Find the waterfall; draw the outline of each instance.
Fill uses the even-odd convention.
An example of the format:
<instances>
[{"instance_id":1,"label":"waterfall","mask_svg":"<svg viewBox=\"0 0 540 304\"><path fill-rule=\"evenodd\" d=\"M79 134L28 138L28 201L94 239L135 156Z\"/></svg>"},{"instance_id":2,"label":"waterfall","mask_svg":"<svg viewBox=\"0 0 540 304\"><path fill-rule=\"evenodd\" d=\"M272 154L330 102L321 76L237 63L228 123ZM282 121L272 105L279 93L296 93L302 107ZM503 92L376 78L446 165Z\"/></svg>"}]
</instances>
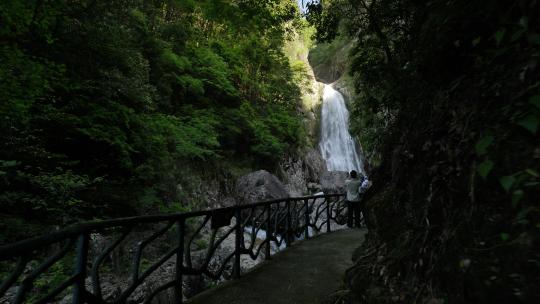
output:
<instances>
[{"instance_id":1,"label":"waterfall","mask_svg":"<svg viewBox=\"0 0 540 304\"><path fill-rule=\"evenodd\" d=\"M325 84L323 98L321 121L321 134L319 146L322 156L325 160L329 171L346 171L355 170L361 173L364 172L363 167L356 148L356 143L350 134L348 129L349 125L349 113L346 107L343 96L329 85Z\"/></svg>"}]
</instances>

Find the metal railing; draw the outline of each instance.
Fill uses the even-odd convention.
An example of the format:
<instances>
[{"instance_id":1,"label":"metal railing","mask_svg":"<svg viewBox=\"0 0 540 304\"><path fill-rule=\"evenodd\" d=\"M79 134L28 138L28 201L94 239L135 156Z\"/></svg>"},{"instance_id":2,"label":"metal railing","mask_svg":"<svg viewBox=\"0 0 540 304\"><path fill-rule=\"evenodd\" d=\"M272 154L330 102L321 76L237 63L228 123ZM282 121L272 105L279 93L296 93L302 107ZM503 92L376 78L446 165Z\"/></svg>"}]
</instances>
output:
<instances>
[{"instance_id":1,"label":"metal railing","mask_svg":"<svg viewBox=\"0 0 540 304\"><path fill-rule=\"evenodd\" d=\"M201 276L217 281L241 277L241 256L246 256L252 259L271 259L272 254L299 239L307 239L315 234L332 231L332 227L346 224L346 209L342 193L282 199L210 210L174 214L142 216L84 223L71 226L51 234L25 240L12 244L0 247L0 261L4 269L0 287L0 303L50 303L68 299L74 303L130 303L136 291L147 281L156 282L157 269L166 270L166 275L159 275L160 285L145 293L144 303L150 303L159 294L166 293L173 302L182 303L185 298L183 287L186 277ZM127 261L123 261L126 283L112 295L104 295L101 275L103 268L112 267L112 254L122 248L129 248ZM142 254L152 246L161 248L163 252L153 254L154 260L152 264ZM51 274L60 262L70 274L57 275L51 279ZM229 249L224 256L215 254L227 244ZM104 237L106 241L98 241L99 237Z\"/></svg>"}]
</instances>

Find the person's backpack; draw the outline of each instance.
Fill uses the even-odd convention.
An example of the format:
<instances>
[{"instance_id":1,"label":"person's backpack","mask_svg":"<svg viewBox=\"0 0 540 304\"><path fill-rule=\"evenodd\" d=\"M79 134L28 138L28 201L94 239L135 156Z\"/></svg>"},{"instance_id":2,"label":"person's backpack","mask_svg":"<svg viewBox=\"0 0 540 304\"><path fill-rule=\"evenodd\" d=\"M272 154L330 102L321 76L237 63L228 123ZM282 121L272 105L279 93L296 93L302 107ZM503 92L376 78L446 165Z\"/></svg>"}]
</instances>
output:
<instances>
[{"instance_id":1,"label":"person's backpack","mask_svg":"<svg viewBox=\"0 0 540 304\"><path fill-rule=\"evenodd\" d=\"M358 189L358 193L360 194L363 193L363 189L362 186L365 180L365 177L362 175L359 176L360 184Z\"/></svg>"},{"instance_id":2,"label":"person's backpack","mask_svg":"<svg viewBox=\"0 0 540 304\"><path fill-rule=\"evenodd\" d=\"M361 184L359 189L359 193L362 194L366 192L366 190L370 187L370 183L369 180L365 179L364 179Z\"/></svg>"}]
</instances>

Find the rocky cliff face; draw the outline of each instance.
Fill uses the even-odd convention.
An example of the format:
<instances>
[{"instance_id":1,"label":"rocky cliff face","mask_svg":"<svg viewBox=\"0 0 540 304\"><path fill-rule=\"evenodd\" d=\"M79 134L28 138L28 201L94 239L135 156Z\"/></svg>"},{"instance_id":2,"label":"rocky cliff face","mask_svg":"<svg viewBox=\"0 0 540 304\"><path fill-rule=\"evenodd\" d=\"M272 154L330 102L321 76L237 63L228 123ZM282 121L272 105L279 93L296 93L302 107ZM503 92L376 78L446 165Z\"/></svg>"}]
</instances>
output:
<instances>
[{"instance_id":1,"label":"rocky cliff face","mask_svg":"<svg viewBox=\"0 0 540 304\"><path fill-rule=\"evenodd\" d=\"M318 82L315 73L307 59L307 55L301 59L306 69L306 81L302 88L302 103L298 109L298 111L303 117L303 121L306 132L306 141L307 145L313 147L317 145L320 131L320 118L324 85L320 82Z\"/></svg>"},{"instance_id":2,"label":"rocky cliff face","mask_svg":"<svg viewBox=\"0 0 540 304\"><path fill-rule=\"evenodd\" d=\"M343 39L338 39L329 44L327 43L318 44L314 49L312 49L308 57L310 64L314 71L317 81L325 83L333 83L347 73L349 63L348 58L348 53L353 45L353 41L346 37L341 38Z\"/></svg>"},{"instance_id":3,"label":"rocky cliff face","mask_svg":"<svg viewBox=\"0 0 540 304\"><path fill-rule=\"evenodd\" d=\"M309 148L303 153L297 156L290 156L281 162L280 167L280 173L286 185L287 190L291 196L300 196L312 194L321 191L320 183L320 179L326 170L326 165L319 151L313 148Z\"/></svg>"},{"instance_id":4,"label":"rocky cliff face","mask_svg":"<svg viewBox=\"0 0 540 304\"><path fill-rule=\"evenodd\" d=\"M320 180L322 191L326 193L341 193L345 192L345 181L348 176L348 172L342 171L333 171L329 172L327 171L322 175Z\"/></svg>"}]
</instances>

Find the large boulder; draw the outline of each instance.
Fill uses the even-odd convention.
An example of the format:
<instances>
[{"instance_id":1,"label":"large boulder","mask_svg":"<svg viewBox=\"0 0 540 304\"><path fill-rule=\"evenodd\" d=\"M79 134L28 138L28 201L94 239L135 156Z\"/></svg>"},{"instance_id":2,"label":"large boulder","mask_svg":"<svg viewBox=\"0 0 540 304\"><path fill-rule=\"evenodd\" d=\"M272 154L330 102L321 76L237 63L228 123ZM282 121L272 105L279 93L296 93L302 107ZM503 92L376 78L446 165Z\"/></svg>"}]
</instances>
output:
<instances>
[{"instance_id":1,"label":"large boulder","mask_svg":"<svg viewBox=\"0 0 540 304\"><path fill-rule=\"evenodd\" d=\"M237 181L236 189L239 204L247 204L261 201L281 198L288 197L289 195L285 186L277 177L265 170L259 170L240 177Z\"/></svg>"},{"instance_id":2,"label":"large boulder","mask_svg":"<svg viewBox=\"0 0 540 304\"><path fill-rule=\"evenodd\" d=\"M345 193L345 181L348 177L348 172L344 171L328 171L323 173L321 177L320 182L323 192L327 194L338 193Z\"/></svg>"}]
</instances>

